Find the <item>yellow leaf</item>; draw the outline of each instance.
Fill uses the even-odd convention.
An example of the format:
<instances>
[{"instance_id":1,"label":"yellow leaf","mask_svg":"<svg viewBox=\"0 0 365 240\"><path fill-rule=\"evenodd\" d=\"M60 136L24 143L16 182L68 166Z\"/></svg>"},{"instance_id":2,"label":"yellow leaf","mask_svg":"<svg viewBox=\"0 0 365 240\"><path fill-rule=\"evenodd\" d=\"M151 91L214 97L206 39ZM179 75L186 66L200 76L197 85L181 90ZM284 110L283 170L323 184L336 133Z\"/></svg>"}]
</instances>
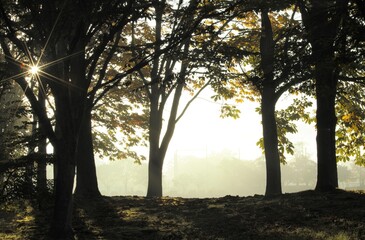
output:
<instances>
[{"instance_id":1,"label":"yellow leaf","mask_svg":"<svg viewBox=\"0 0 365 240\"><path fill-rule=\"evenodd\" d=\"M342 120L345 122L349 122L351 118L351 113L349 114L347 114L342 117Z\"/></svg>"}]
</instances>

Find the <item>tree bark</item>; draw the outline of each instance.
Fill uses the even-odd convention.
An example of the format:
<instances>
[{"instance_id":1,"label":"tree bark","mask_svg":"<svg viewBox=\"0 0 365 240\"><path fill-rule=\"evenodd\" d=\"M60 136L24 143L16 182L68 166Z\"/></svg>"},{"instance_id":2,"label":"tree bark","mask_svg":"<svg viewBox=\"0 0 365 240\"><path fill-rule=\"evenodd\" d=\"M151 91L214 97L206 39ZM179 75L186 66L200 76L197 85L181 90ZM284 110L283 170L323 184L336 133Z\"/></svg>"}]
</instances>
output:
<instances>
[{"instance_id":1,"label":"tree bark","mask_svg":"<svg viewBox=\"0 0 365 240\"><path fill-rule=\"evenodd\" d=\"M266 165L266 185L265 196L271 196L278 195L282 194L281 179L280 159L278 149L278 145L277 126L275 116L275 106L276 102L275 97L275 89L268 87L264 87L262 97L262 102L261 106L262 110L262 116L263 136L265 153Z\"/></svg>"},{"instance_id":2,"label":"tree bark","mask_svg":"<svg viewBox=\"0 0 365 240\"><path fill-rule=\"evenodd\" d=\"M57 83L49 82L55 100L57 131L56 155L57 175L55 186L55 199L54 214L51 229L51 236L56 239L74 239L72 228L73 192L75 173L78 145L80 141L80 130L83 114L85 110L86 94L87 88L85 88L85 58L84 54L80 54L55 69L54 75L73 85L61 86ZM65 40L60 40L57 45L55 59L63 58L63 54L67 53L68 44ZM74 51L82 53L85 47L83 43L82 34L76 40Z\"/></svg>"},{"instance_id":3,"label":"tree bark","mask_svg":"<svg viewBox=\"0 0 365 240\"><path fill-rule=\"evenodd\" d=\"M335 74L334 62L323 59L323 62L317 62L316 67L316 87L317 109L316 115L317 123L317 178L316 190L323 191L330 191L335 189L338 187L337 164L336 158L335 139L336 122L335 105L337 78Z\"/></svg>"},{"instance_id":4,"label":"tree bark","mask_svg":"<svg viewBox=\"0 0 365 240\"><path fill-rule=\"evenodd\" d=\"M317 126L317 179L316 190L323 191L330 191L335 190L338 186L338 182L335 141L336 121L335 102L338 78L338 73L334 55L335 51L334 45L341 20L343 12L346 8L348 1L312 1L309 7L304 2L300 2L300 7L305 27L308 33L308 37L312 47L312 55L315 67L316 92L317 110L316 114Z\"/></svg>"},{"instance_id":5,"label":"tree bark","mask_svg":"<svg viewBox=\"0 0 365 240\"><path fill-rule=\"evenodd\" d=\"M161 143L161 134L163 122L163 113L166 101L169 95L165 93L166 89L164 87L160 88L158 83L151 85L150 100L149 138L150 147L149 158L149 171L148 180L147 197L162 197L163 194L162 189L162 172L163 164L167 150L174 133L176 125L178 108L183 89L185 82L186 72L187 74L188 61L184 61L181 65L181 67L174 94L174 96L168 121L165 134L164 134ZM159 62L155 60L151 73L152 79L157 79L159 78L158 74ZM156 39L159 39L161 35L161 25L162 21L161 17L162 12L160 12L156 26ZM183 56L187 57L190 45L190 38L185 41L184 46ZM160 66L161 68L166 67L166 74L169 74L170 68L169 63L165 66ZM155 51L159 51L157 47Z\"/></svg>"},{"instance_id":6,"label":"tree bark","mask_svg":"<svg viewBox=\"0 0 365 240\"><path fill-rule=\"evenodd\" d=\"M56 157L58 169L58 173L55 186L55 203L53 220L51 228L51 237L54 239L73 239L72 220L73 199L72 194L74 183L75 169L75 165L73 161L70 161L70 159L74 159L74 155L71 149L70 143L64 141L60 141L58 147L58 153Z\"/></svg>"},{"instance_id":7,"label":"tree bark","mask_svg":"<svg viewBox=\"0 0 365 240\"><path fill-rule=\"evenodd\" d=\"M162 176L163 160L160 153L160 136L162 128L162 114L159 110L159 98L157 94L151 96L150 108L149 125L149 145L150 143L149 152L149 159L148 178L147 197L162 197ZM157 88L157 86L152 86L152 88ZM158 88L153 90L158 91Z\"/></svg>"},{"instance_id":8,"label":"tree bark","mask_svg":"<svg viewBox=\"0 0 365 240\"><path fill-rule=\"evenodd\" d=\"M79 138L77 152L77 171L76 186L75 195L85 198L92 198L101 196L98 186L97 176L96 171L94 154L93 150L92 129L91 117L91 113L88 109L85 110L82 122L80 126L79 134Z\"/></svg>"},{"instance_id":9,"label":"tree bark","mask_svg":"<svg viewBox=\"0 0 365 240\"><path fill-rule=\"evenodd\" d=\"M175 131L176 123L177 112L183 88L184 84L185 83L181 82L177 86L175 92L170 114L169 121L167 127L166 132L160 145L159 142L160 137L162 124L163 120L162 115L158 113L160 111L153 110L157 113L150 114L150 142L149 165L149 173L148 182L147 197L162 197L163 193L162 189L162 176L163 164L166 154L169 145ZM183 75L186 69L182 71ZM157 125L159 129L155 129Z\"/></svg>"},{"instance_id":10,"label":"tree bark","mask_svg":"<svg viewBox=\"0 0 365 240\"><path fill-rule=\"evenodd\" d=\"M26 192L25 192L28 197L32 196L35 189L34 188L33 181L35 166L34 161L30 162L32 163L27 164L26 168L25 166L25 171L24 176ZM37 131L37 118L34 113L33 116L33 121L31 125L31 128L32 136L35 136ZM33 154L34 154L36 146L34 143L31 143L29 147L28 148L28 155Z\"/></svg>"},{"instance_id":11,"label":"tree bark","mask_svg":"<svg viewBox=\"0 0 365 240\"><path fill-rule=\"evenodd\" d=\"M162 177L163 163L163 159L159 152L159 151L150 153L154 150L150 148L148 175L148 180L147 197L162 197L163 192L162 189Z\"/></svg>"},{"instance_id":12,"label":"tree bark","mask_svg":"<svg viewBox=\"0 0 365 240\"><path fill-rule=\"evenodd\" d=\"M73 113L76 106L70 103L70 94L66 87L62 88L54 89L54 93L56 109L57 134L57 140L55 148L55 153L57 169L57 175L55 185L55 199L54 214L50 234L53 239L74 239L72 227L73 190L75 174L76 156L76 150L78 139L77 122ZM68 79L67 73L62 79Z\"/></svg>"},{"instance_id":13,"label":"tree bark","mask_svg":"<svg viewBox=\"0 0 365 240\"><path fill-rule=\"evenodd\" d=\"M275 114L275 107L277 99L276 94L276 86L274 80L274 53L275 45L271 23L266 9L262 9L262 25L261 23L262 30L260 42L261 67L264 74L263 84L261 93L262 95L261 105L262 115L263 137L266 163L266 186L265 195L268 196L278 195L282 194L281 182L280 159L278 149L278 143L277 128Z\"/></svg>"},{"instance_id":14,"label":"tree bark","mask_svg":"<svg viewBox=\"0 0 365 240\"><path fill-rule=\"evenodd\" d=\"M47 155L46 148L46 138L44 138L39 142L38 147L38 152L40 155L37 166L37 190L40 196L44 196L47 192L47 175L46 166L47 168L46 159L46 153Z\"/></svg>"},{"instance_id":15,"label":"tree bark","mask_svg":"<svg viewBox=\"0 0 365 240\"><path fill-rule=\"evenodd\" d=\"M160 105L160 99L161 95L158 71L160 66L158 58L155 58L152 63L151 75L152 83L150 92L148 93L150 101L149 131L149 159L148 178L147 197L162 197L162 174L163 160L160 156L160 137L162 129L163 113L163 107L160 107L165 103L162 99ZM155 2L154 9L155 7L156 15L155 38L156 44L154 48L155 53L158 53L160 50L160 45L162 30L162 17L164 9L164 1L160 2Z\"/></svg>"},{"instance_id":16,"label":"tree bark","mask_svg":"<svg viewBox=\"0 0 365 240\"><path fill-rule=\"evenodd\" d=\"M47 193L48 192L47 187L47 173L46 169L47 165L46 163L47 145L47 140L43 133L44 132L43 127L42 122L38 121L39 133L41 133L41 136L38 143L38 152L40 156L37 163L37 187L38 199L40 206L42 205L42 201ZM43 93L41 89L39 89L38 99L40 104L42 108L46 108L45 99L44 93Z\"/></svg>"}]
</instances>

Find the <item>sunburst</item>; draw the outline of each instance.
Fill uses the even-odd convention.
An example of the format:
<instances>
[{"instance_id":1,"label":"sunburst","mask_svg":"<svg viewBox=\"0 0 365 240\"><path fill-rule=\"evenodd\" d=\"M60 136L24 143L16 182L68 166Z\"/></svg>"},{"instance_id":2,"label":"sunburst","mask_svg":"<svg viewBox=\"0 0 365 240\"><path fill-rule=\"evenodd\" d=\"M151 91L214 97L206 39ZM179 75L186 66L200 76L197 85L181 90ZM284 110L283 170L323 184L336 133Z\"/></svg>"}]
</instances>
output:
<instances>
[{"instance_id":1,"label":"sunburst","mask_svg":"<svg viewBox=\"0 0 365 240\"><path fill-rule=\"evenodd\" d=\"M37 65L32 65L34 66L30 66L29 73L34 76L35 75L39 73L40 69Z\"/></svg>"},{"instance_id":2,"label":"sunburst","mask_svg":"<svg viewBox=\"0 0 365 240\"><path fill-rule=\"evenodd\" d=\"M22 42L25 55L25 60L21 60L13 58L9 51L9 54L5 54L5 58L10 62L19 66L19 73L9 77L0 80L0 83L7 82L5 81L15 80L19 78L25 78L31 81L37 81L43 91L45 89L41 80L41 78L47 79L54 82L62 85L71 87L78 88L67 79L63 79L54 75L46 70L47 67L63 62L66 59L73 57L82 53L82 51L68 55L52 61L46 63L42 63L42 59L44 55L45 51L49 44L51 37L53 34L66 4L65 1L62 7L57 16L50 32L44 45L41 49L39 56L34 55L27 45L26 42Z\"/></svg>"},{"instance_id":3,"label":"sunburst","mask_svg":"<svg viewBox=\"0 0 365 240\"><path fill-rule=\"evenodd\" d=\"M6 55L6 58L11 62L19 66L19 73L0 80L0 83L3 83L7 81L15 80L21 78L26 78L30 80L35 80L42 84L41 77L43 77L51 81L62 85L71 87L78 88L77 86L73 84L69 81L56 76L46 71L46 67L57 64L68 58L70 58L78 54L81 54L81 52L75 53L61 58L44 64L43 65L35 63L32 59L32 55L25 56L28 59L23 62L18 61L20 60L15 59L10 56ZM29 61L31 64L26 63Z\"/></svg>"},{"instance_id":4,"label":"sunburst","mask_svg":"<svg viewBox=\"0 0 365 240\"><path fill-rule=\"evenodd\" d=\"M44 45L41 49L40 54L38 56L31 51L26 42L20 41L23 45L22 49L24 54L22 58L13 58L11 53L8 49L7 53L4 49L4 55L8 63L13 64L18 66L17 73L11 76L1 79L0 80L0 84L9 81L15 80L22 78L26 80L28 85L27 85L26 89L31 89L34 84L38 84L38 91L42 92L42 93L49 105L49 107L55 111L48 96L46 88L44 84L44 80L52 81L53 82L64 86L71 87L76 89L80 89L79 87L71 83L69 79L63 79L52 74L51 72L47 71L47 67L61 63L65 60L69 58L73 57L82 53L82 51L65 56L55 60L44 63L42 60L44 56L45 51L49 44L50 39L54 32L55 28L64 9L65 3L56 19ZM24 95L26 90L23 93L23 97Z\"/></svg>"}]
</instances>

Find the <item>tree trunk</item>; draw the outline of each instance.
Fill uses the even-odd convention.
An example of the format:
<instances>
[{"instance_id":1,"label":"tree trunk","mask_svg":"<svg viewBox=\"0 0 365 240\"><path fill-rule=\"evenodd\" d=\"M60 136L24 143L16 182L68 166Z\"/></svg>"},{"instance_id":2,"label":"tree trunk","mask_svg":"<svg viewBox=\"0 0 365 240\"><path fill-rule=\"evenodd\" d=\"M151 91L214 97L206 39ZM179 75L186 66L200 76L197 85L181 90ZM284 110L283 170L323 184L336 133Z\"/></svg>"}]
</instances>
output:
<instances>
[{"instance_id":1,"label":"tree trunk","mask_svg":"<svg viewBox=\"0 0 365 240\"><path fill-rule=\"evenodd\" d=\"M147 197L162 197L162 175L163 159L160 155L160 136L162 128L162 115L158 108L159 104L158 99L158 95L153 95L155 96L151 96L149 124L149 145L150 143L149 152L149 161L148 176L148 180Z\"/></svg>"},{"instance_id":2,"label":"tree trunk","mask_svg":"<svg viewBox=\"0 0 365 240\"><path fill-rule=\"evenodd\" d=\"M40 206L42 206L42 202L44 198L48 191L47 188L47 174L46 169L47 165L46 160L47 149L46 151L47 145L47 140L43 133L44 132L42 123L38 120L39 133L41 134L41 138L38 143L38 153L40 157L38 160L37 165L37 187L38 199ZM43 108L45 108L45 98L44 94L40 89L39 91L38 98L40 103Z\"/></svg>"},{"instance_id":3,"label":"tree trunk","mask_svg":"<svg viewBox=\"0 0 365 240\"><path fill-rule=\"evenodd\" d=\"M58 149L56 159L57 160L58 172L57 178L55 186L55 203L53 221L51 228L51 237L54 239L73 239L72 223L72 219L73 199L72 194L74 183L75 169L75 165L71 159L74 159L74 154L71 150L72 148L69 143L63 142L65 141L60 141L57 147Z\"/></svg>"},{"instance_id":4,"label":"tree trunk","mask_svg":"<svg viewBox=\"0 0 365 240\"><path fill-rule=\"evenodd\" d=\"M158 149L152 148L150 148L149 160L148 179L148 184L147 197L162 197L163 195L162 176L163 165L166 154L172 135L171 135L168 141L163 141ZM167 132L171 131L174 132L174 129L171 129ZM165 138L166 140L166 135Z\"/></svg>"},{"instance_id":5,"label":"tree trunk","mask_svg":"<svg viewBox=\"0 0 365 240\"><path fill-rule=\"evenodd\" d=\"M73 197L72 195L74 183L75 171L76 144L78 139L74 122L72 116L72 107L69 102L69 93L63 89L59 89L58 91L54 91L56 109L57 135L57 139L55 147L55 153L57 172L55 182L55 200L53 221L51 227L51 232L50 232L52 239L73 239L72 222Z\"/></svg>"},{"instance_id":6,"label":"tree trunk","mask_svg":"<svg viewBox=\"0 0 365 240\"><path fill-rule=\"evenodd\" d=\"M42 196L47 193L47 177L46 166L47 168L46 159L46 153L47 155L46 148L46 138L45 138L41 140L38 145L38 153L40 154L40 158L38 159L37 170L37 189L38 193Z\"/></svg>"},{"instance_id":7,"label":"tree trunk","mask_svg":"<svg viewBox=\"0 0 365 240\"><path fill-rule=\"evenodd\" d=\"M148 174L148 182L147 197L162 197L163 192L162 191L162 175L163 163L163 159L158 152L157 150L157 153L150 153L149 163Z\"/></svg>"},{"instance_id":8,"label":"tree trunk","mask_svg":"<svg viewBox=\"0 0 365 240\"><path fill-rule=\"evenodd\" d=\"M57 170L55 186L55 203L53 220L50 233L52 238L57 239L74 239L72 229L73 193L76 163L77 144L79 141L79 130L81 122L80 117L83 111L83 105L84 101L82 98L83 92L81 87L76 89L74 86L65 86L55 85L58 83L49 82L55 101L55 106L57 110L55 114L56 122L56 129L57 139L55 149L56 162ZM80 55L63 64L54 69L53 75L65 80L67 82L71 82L75 85L83 79L81 73L84 69L82 63L82 58L84 57L81 53ZM56 47L58 54L55 59L62 57L67 51L67 43L64 41L60 41ZM78 68L74 67L72 63L79 60ZM76 71L80 75L75 75Z\"/></svg>"},{"instance_id":9,"label":"tree trunk","mask_svg":"<svg viewBox=\"0 0 365 240\"><path fill-rule=\"evenodd\" d=\"M317 109L316 117L317 121L317 176L317 181L316 190L323 191L330 191L335 189L338 187L337 164L336 160L335 137L336 120L335 109L336 86L337 80L335 74L334 62L325 61L316 63L316 87Z\"/></svg>"},{"instance_id":10,"label":"tree trunk","mask_svg":"<svg viewBox=\"0 0 365 240\"><path fill-rule=\"evenodd\" d=\"M263 133L264 144L266 164L266 187L265 196L279 195L282 194L281 182L280 159L278 149L278 141L276 120L275 116L276 94L276 86L274 80L274 55L275 43L273 37L273 33L267 9L262 9L262 22L261 24L262 30L260 42L261 68L264 74L263 84L261 93L262 95L262 100L261 104Z\"/></svg>"},{"instance_id":11,"label":"tree trunk","mask_svg":"<svg viewBox=\"0 0 365 240\"><path fill-rule=\"evenodd\" d=\"M32 196L35 189L34 190L33 180L35 168L34 160L32 160L26 165L25 172L25 188L26 194L28 197ZM32 138L35 139L37 132L37 123L38 119L36 115L33 112L33 120L31 126L31 130ZM36 144L32 143L28 148L28 155L34 154L35 152L36 146L37 148Z\"/></svg>"},{"instance_id":12,"label":"tree trunk","mask_svg":"<svg viewBox=\"0 0 365 240\"><path fill-rule=\"evenodd\" d=\"M311 1L311 4L307 5L303 2L299 2L305 27L308 33L308 37L312 47L312 55L315 66L316 94L317 108L316 116L317 124L317 179L316 190L323 191L328 191L335 190L338 186L337 165L336 161L335 134L336 123L335 102L338 78L337 68L334 55L335 51L334 47L338 29L343 15L347 6L348 1Z\"/></svg>"},{"instance_id":13,"label":"tree trunk","mask_svg":"<svg viewBox=\"0 0 365 240\"><path fill-rule=\"evenodd\" d=\"M57 170L57 176L55 184L55 199L54 214L51 229L51 237L54 239L73 239L72 222L73 196L72 197L75 173L76 148L78 140L77 129L72 113L74 108L69 101L69 93L64 89L60 89L54 92L56 109L56 118L58 135L58 139L56 143L55 150Z\"/></svg>"},{"instance_id":14,"label":"tree trunk","mask_svg":"<svg viewBox=\"0 0 365 240\"><path fill-rule=\"evenodd\" d=\"M147 197L162 197L162 174L163 164L166 154L169 145L175 131L177 114L179 103L184 85L184 81L182 80L176 86L175 92L168 123L167 128L161 143L160 142L161 131L163 119L162 112L158 110L158 106L162 109L164 105L163 103L159 106L158 97L151 97L150 119L149 126L150 147L149 158L149 173L148 182ZM187 64L183 64L183 69L180 74L180 79L185 79L185 73ZM186 47L186 51L189 49Z\"/></svg>"},{"instance_id":15,"label":"tree trunk","mask_svg":"<svg viewBox=\"0 0 365 240\"><path fill-rule=\"evenodd\" d=\"M150 105L149 128L149 157L148 180L147 197L162 197L162 172L163 160L160 156L160 135L162 130L163 112L163 106L161 109L160 101L161 91L158 80L160 76L158 75L160 65L159 62L159 58L155 58L152 63L151 76L153 80L149 94ZM162 17L165 5L161 2L157 1L153 4L156 12L155 40L156 42L154 49L155 53L159 52L161 47L159 43L161 41L162 27ZM161 104L164 105L165 101L161 100Z\"/></svg>"},{"instance_id":16,"label":"tree trunk","mask_svg":"<svg viewBox=\"0 0 365 240\"><path fill-rule=\"evenodd\" d=\"M282 194L281 182L281 178L280 159L278 149L278 143L277 128L275 116L275 95L274 88L264 87L262 98L262 102L261 106L262 110L262 116L263 136L265 153L266 165L266 185L265 196L269 196L278 195Z\"/></svg>"},{"instance_id":17,"label":"tree trunk","mask_svg":"<svg viewBox=\"0 0 365 240\"><path fill-rule=\"evenodd\" d=\"M166 88L167 81L173 81L173 70L177 61L174 56L163 56L166 57L161 63L159 58L155 58L152 65L150 76L153 80L151 83L151 89L148 93L150 102L149 135L150 152L149 153L149 169L148 182L147 197L162 197L162 173L163 165L167 150L173 135L178 120L177 113L182 91L185 85L185 80L189 63L188 57L191 38L191 35L182 42L183 52L181 66L178 76L176 87L174 92L174 96L165 133L161 136L163 121L163 114L166 102L171 93L169 87ZM153 4L155 8L156 12L155 40L157 44L156 44L154 49L155 53L159 53L161 49L161 44L163 13L166 6L164 1L158 2L158 1ZM165 82L158 82L161 78ZM164 77L160 76L163 71L164 73ZM180 114L183 115L184 111Z\"/></svg>"},{"instance_id":18,"label":"tree trunk","mask_svg":"<svg viewBox=\"0 0 365 240\"><path fill-rule=\"evenodd\" d=\"M91 113L89 110L85 110L82 123L80 126L79 134L79 138L77 152L77 174L75 195L87 198L100 197L101 195L98 186L93 148L92 132Z\"/></svg>"}]
</instances>

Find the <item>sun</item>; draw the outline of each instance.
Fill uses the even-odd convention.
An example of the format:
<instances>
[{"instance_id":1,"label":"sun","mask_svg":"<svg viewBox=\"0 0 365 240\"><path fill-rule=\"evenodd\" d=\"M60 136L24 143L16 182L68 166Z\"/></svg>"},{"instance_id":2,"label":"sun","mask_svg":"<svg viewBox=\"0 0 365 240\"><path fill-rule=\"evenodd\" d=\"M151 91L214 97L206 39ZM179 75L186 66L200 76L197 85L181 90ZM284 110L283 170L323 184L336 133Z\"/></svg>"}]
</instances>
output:
<instances>
[{"instance_id":1,"label":"sun","mask_svg":"<svg viewBox=\"0 0 365 240\"><path fill-rule=\"evenodd\" d=\"M35 66L30 66L29 73L30 71L30 74L34 75L38 74L40 69L39 68L38 66L34 65Z\"/></svg>"}]
</instances>

